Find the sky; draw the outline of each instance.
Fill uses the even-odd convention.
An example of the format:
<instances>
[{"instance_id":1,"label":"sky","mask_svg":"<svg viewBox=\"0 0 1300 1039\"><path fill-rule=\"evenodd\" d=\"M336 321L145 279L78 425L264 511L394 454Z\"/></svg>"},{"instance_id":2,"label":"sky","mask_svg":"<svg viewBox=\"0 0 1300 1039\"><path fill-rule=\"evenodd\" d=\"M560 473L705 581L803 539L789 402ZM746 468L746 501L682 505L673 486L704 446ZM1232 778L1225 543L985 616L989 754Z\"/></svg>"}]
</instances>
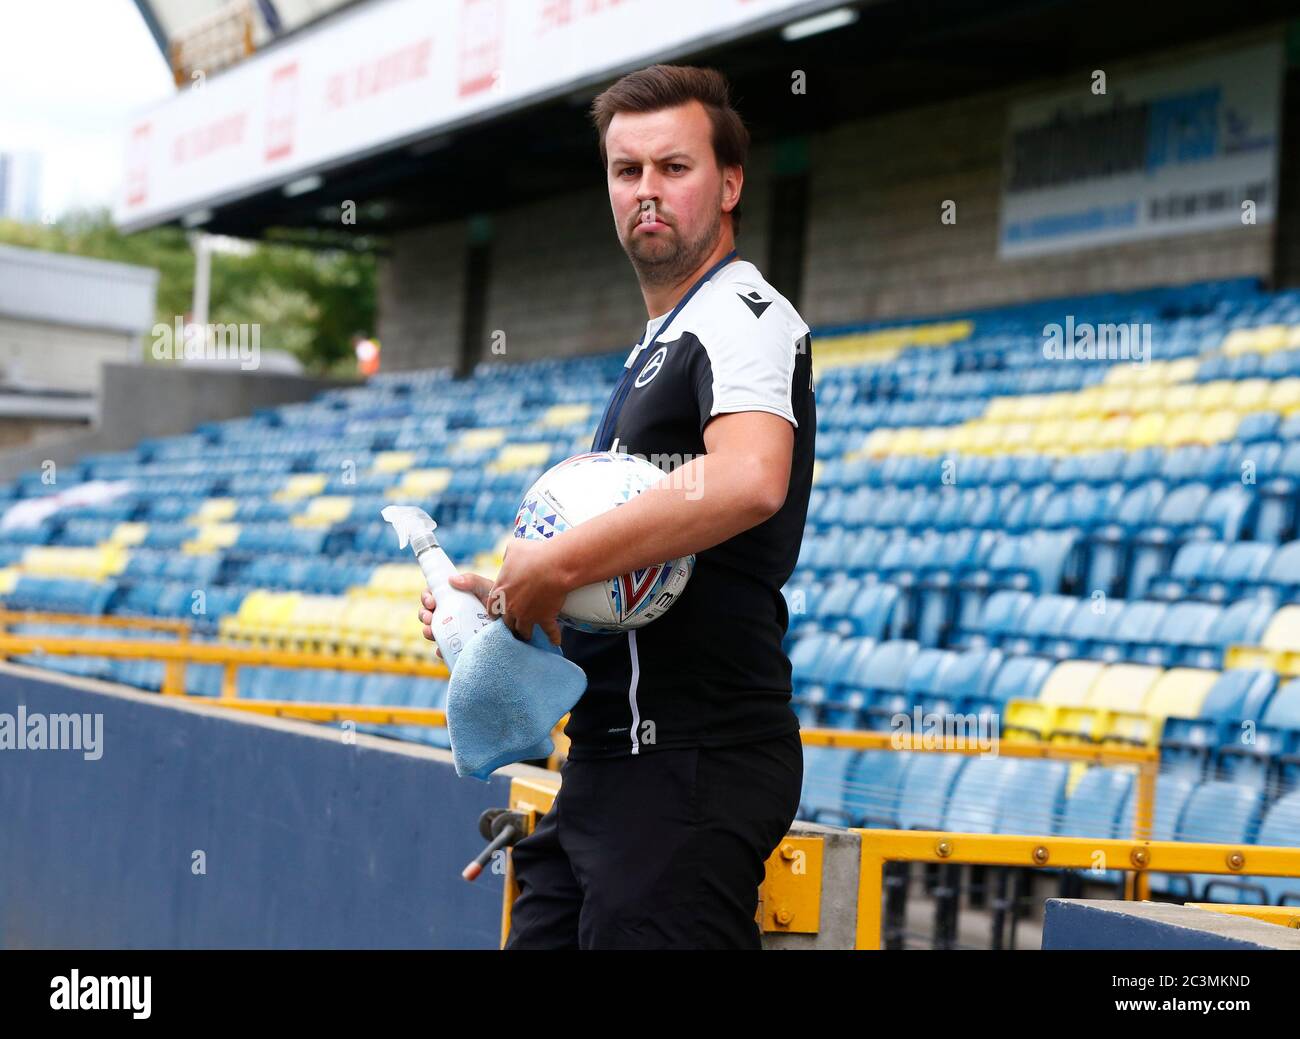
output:
<instances>
[{"instance_id":1,"label":"sky","mask_svg":"<svg viewBox=\"0 0 1300 1039\"><path fill-rule=\"evenodd\" d=\"M170 71L131 0L0 0L0 17L5 31L0 43L0 151L36 151L42 155L42 207L54 218L70 209L111 205L122 181L126 126L134 114L175 92Z\"/></svg>"}]
</instances>

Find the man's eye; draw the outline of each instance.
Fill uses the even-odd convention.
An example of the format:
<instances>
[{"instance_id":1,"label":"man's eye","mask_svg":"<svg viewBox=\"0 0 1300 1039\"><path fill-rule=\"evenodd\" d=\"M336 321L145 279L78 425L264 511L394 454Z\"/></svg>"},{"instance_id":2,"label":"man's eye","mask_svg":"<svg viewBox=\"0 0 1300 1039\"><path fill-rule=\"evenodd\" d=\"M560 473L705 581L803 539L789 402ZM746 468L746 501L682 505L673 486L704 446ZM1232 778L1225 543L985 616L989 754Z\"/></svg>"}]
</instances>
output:
<instances>
[{"instance_id":1,"label":"man's eye","mask_svg":"<svg viewBox=\"0 0 1300 1039\"><path fill-rule=\"evenodd\" d=\"M624 167L620 172L620 176L629 172L630 171L634 171L637 169L634 167Z\"/></svg>"},{"instance_id":2,"label":"man's eye","mask_svg":"<svg viewBox=\"0 0 1300 1039\"><path fill-rule=\"evenodd\" d=\"M669 169L672 170L685 170L686 167L682 164L674 163L675 164L670 164Z\"/></svg>"}]
</instances>

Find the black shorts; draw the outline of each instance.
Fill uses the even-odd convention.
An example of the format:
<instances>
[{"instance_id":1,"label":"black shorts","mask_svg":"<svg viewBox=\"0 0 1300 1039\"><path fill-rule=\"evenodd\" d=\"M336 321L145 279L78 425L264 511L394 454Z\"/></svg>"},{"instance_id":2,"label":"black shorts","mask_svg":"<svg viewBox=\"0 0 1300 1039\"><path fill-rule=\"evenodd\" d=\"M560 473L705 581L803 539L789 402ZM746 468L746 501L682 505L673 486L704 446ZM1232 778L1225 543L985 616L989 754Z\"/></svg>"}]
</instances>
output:
<instances>
[{"instance_id":1,"label":"black shorts","mask_svg":"<svg viewBox=\"0 0 1300 1039\"><path fill-rule=\"evenodd\" d=\"M519 894L513 906L506 949L722 948L760 949L760 938L755 916L765 862L786 835L799 807L803 770L802 747L798 732L761 742L712 748L665 749L617 758L566 762L561 771L563 786L533 833L513 847L512 858Z\"/></svg>"}]
</instances>

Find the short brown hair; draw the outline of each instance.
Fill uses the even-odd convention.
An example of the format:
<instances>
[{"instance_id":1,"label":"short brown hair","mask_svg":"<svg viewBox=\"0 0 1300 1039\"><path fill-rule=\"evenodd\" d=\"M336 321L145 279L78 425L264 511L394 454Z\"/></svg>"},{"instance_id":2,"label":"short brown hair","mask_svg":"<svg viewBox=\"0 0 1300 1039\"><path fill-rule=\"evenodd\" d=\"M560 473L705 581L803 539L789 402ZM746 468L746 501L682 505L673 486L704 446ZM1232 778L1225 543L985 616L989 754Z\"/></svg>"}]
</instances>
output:
<instances>
[{"instance_id":1,"label":"short brown hair","mask_svg":"<svg viewBox=\"0 0 1300 1039\"><path fill-rule=\"evenodd\" d=\"M599 148L602 168L608 170L606 134L613 117L618 112L652 112L681 105L697 99L704 107L712 125L712 143L718 167L744 166L748 154L750 135L737 111L732 107L728 81L722 73L710 68L657 64L624 76L595 98L589 111L599 137ZM738 202L731 212L733 234L739 234L741 206Z\"/></svg>"}]
</instances>

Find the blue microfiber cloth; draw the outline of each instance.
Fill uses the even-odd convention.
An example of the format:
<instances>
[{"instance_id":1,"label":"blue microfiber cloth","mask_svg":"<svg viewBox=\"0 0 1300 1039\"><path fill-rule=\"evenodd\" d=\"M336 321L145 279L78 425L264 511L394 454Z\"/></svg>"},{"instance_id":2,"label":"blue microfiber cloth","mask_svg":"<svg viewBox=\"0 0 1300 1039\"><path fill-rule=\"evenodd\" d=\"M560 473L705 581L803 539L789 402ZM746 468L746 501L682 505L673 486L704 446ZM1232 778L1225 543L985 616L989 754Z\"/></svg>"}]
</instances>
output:
<instances>
[{"instance_id":1,"label":"blue microfiber cloth","mask_svg":"<svg viewBox=\"0 0 1300 1039\"><path fill-rule=\"evenodd\" d=\"M549 757L555 747L549 733L559 721L579 701L587 686L586 674L579 666L564 658L559 648L551 643L541 627L535 625L530 642L521 641L498 617L473 635L458 657L448 687L446 717L454 763L458 777L471 776L486 782L493 771L513 762Z\"/></svg>"}]
</instances>

